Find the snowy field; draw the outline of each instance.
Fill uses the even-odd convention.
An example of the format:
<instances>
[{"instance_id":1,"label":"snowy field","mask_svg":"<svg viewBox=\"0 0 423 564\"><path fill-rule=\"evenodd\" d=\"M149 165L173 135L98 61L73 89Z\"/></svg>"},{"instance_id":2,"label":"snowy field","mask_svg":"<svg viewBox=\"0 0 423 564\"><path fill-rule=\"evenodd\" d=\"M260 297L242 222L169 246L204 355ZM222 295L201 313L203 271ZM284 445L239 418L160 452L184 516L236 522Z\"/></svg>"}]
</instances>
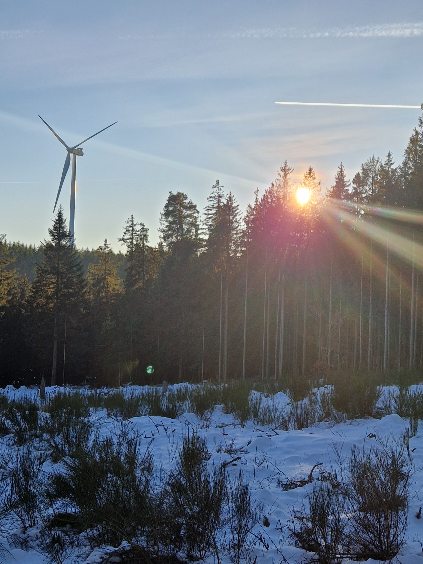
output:
<instances>
[{"instance_id":1,"label":"snowy field","mask_svg":"<svg viewBox=\"0 0 423 564\"><path fill-rule=\"evenodd\" d=\"M323 421L306 428L286 430L248 420L242 424L233 414L225 412L219 404L202 418L187 410L176 418L146 415L129 418L125 424L140 437L140 453L150 452L154 462L154 471L156 479L167 475L176 465L183 438L194 433L205 439L210 456L208 463L210 470L224 464L230 479L236 481L241 470L245 482L249 487L252 501L257 510L259 518L248 539L249 548L242 561L267 564L284 562L293 563L307 562L310 554L294 546L289 529L294 511L307 506L307 496L321 477L330 472L339 476L347 471L346 466L353 447L366 449L383 444L403 444L404 438L410 435L410 421L394 413L378 418L357 419L350 421ZM406 449L412 472L411 476L406 541L396 561L406 564L423 563L423 520L415 517L423 503L423 430L418 428L415 435L406 440ZM39 538L43 514L34 526L23 532L17 518L11 514L1 522L2 546L1 561L10 564L39 564L53 561L41 550ZM63 563L101 563L112 549L106 546L93 549L81 536L81 542L62 556ZM89 418L101 437L115 436L122 427L122 419L103 408L91 408ZM40 403L38 389L8 387L1 392L10 400L28 398ZM22 446L18 446L12 436L6 434L0 440L2 460L11 460ZM292 400L280 391L272 397L262 396L263 406L269 402L281 412L290 408ZM51 474L60 470L60 462L53 462L49 456L42 465L42 478L48 481ZM42 440L38 437L30 443L31 448L49 452ZM123 389L126 395L144 394L145 389L132 386ZM163 395L190 385L179 384L163 391ZM64 389L46 388L47 399ZM216 555L210 554L203 561L209 563L218 561ZM220 554L222 564L231 562L228 554ZM384 389L382 395L388 396L388 389ZM396 393L393 387L389 393Z\"/></svg>"}]
</instances>

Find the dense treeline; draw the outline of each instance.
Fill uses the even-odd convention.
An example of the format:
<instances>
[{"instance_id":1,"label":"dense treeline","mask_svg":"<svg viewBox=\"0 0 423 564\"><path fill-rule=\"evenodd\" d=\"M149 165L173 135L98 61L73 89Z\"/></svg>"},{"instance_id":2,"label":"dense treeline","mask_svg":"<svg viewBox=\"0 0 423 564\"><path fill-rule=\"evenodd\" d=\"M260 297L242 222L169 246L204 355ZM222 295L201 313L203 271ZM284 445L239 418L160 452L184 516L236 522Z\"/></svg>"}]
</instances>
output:
<instances>
[{"instance_id":1,"label":"dense treeline","mask_svg":"<svg viewBox=\"0 0 423 564\"><path fill-rule=\"evenodd\" d=\"M371 156L349 182L341 162L332 185L325 195L311 166L302 179L313 195L309 203L301 207L296 201L291 169L285 161L273 183L249 205L243 218L233 196L216 180L201 217L196 205L182 192L170 192L161 216L160 243L155 247L149 244L148 229L132 215L127 221L120 240L126 256L113 254L107 239L93 254L73 248L61 208L43 245L37 249L9 243L4 235L0 239L0 383L39 382L42 376L54 383L74 383L87 380L101 384L105 383L243 378L259 378L297 381L303 377L316 377L332 369L382 371L420 368L423 364L422 267L423 247L423 121L421 117L405 150L404 159L397 167L390 152L384 160ZM148 365L155 367L153 375L145 372Z\"/></svg>"}]
</instances>

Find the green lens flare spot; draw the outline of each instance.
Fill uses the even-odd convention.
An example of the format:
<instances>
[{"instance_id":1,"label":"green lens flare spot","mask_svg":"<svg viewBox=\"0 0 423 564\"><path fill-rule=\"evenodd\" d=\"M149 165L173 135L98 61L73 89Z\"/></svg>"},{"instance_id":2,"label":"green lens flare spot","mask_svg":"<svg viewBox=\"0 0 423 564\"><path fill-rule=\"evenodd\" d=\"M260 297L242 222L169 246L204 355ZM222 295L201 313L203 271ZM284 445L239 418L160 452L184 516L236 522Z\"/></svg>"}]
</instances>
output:
<instances>
[{"instance_id":1,"label":"green lens flare spot","mask_svg":"<svg viewBox=\"0 0 423 564\"><path fill-rule=\"evenodd\" d=\"M146 368L146 373L149 374L153 374L154 372L154 367L152 365L148 365Z\"/></svg>"}]
</instances>

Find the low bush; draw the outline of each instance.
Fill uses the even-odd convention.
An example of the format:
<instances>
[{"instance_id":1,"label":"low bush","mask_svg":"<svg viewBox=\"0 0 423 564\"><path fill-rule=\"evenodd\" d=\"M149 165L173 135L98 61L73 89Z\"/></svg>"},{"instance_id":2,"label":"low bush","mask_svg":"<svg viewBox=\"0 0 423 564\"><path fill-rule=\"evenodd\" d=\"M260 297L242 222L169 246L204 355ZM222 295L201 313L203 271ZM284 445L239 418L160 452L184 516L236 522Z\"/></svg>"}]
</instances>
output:
<instances>
[{"instance_id":1,"label":"low bush","mask_svg":"<svg viewBox=\"0 0 423 564\"><path fill-rule=\"evenodd\" d=\"M358 418L371 417L376 414L376 405L380 395L380 389L372 379L368 378L366 374L353 373L355 374L339 374L335 376L333 380L334 388L332 401L335 410L344 414L350 419Z\"/></svg>"},{"instance_id":2,"label":"low bush","mask_svg":"<svg viewBox=\"0 0 423 564\"><path fill-rule=\"evenodd\" d=\"M28 399L18 401L14 400L8 402L4 410L0 414L0 427L3 434L13 433L17 445L21 446L28 442L39 434L39 414L38 405L34 402Z\"/></svg>"},{"instance_id":3,"label":"low bush","mask_svg":"<svg viewBox=\"0 0 423 564\"><path fill-rule=\"evenodd\" d=\"M124 394L122 391L116 391L105 396L103 404L107 411L108 415L129 419L141 415L143 400L141 396L133 393L129 395Z\"/></svg>"},{"instance_id":4,"label":"low bush","mask_svg":"<svg viewBox=\"0 0 423 564\"><path fill-rule=\"evenodd\" d=\"M118 545L124 540L130 540L144 531L149 521L150 493L150 483L152 472L152 463L150 455L146 453L141 459L138 454L138 439L127 435L127 431L122 431L116 440L96 438L89 447L84 447L75 452L72 458L64 459L63 464L66 472L53 475L48 497L53 501L61 500L70 503L77 515L81 528L88 531L89 535L97 541Z\"/></svg>"},{"instance_id":5,"label":"low bush","mask_svg":"<svg viewBox=\"0 0 423 564\"><path fill-rule=\"evenodd\" d=\"M44 482L43 484L41 472L45 458L28 447L17 453L8 468L9 488L6 504L9 510L15 514L20 521L23 528L26 529L35 525L39 514L43 496Z\"/></svg>"},{"instance_id":6,"label":"low bush","mask_svg":"<svg viewBox=\"0 0 423 564\"><path fill-rule=\"evenodd\" d=\"M335 489L327 482L320 482L314 486L308 497L308 509L304 508L300 511L295 511L293 515L294 519L293 524L290 529L292 538L297 546L309 552L313 552L317 555L319 564L331 564L342 561L340 556L346 549L342 546L345 541L345 521L343 514L345 502L339 491Z\"/></svg>"},{"instance_id":7,"label":"low bush","mask_svg":"<svg viewBox=\"0 0 423 564\"><path fill-rule=\"evenodd\" d=\"M358 558L367 559L371 558L384 561L393 559L398 553L404 543L404 538L407 525L408 491L411 472L410 463L403 445L395 447L373 448L367 452L354 449L351 456L349 465L350 475L350 486L348 496L351 515L351 528L349 535L353 552Z\"/></svg>"},{"instance_id":8,"label":"low bush","mask_svg":"<svg viewBox=\"0 0 423 564\"><path fill-rule=\"evenodd\" d=\"M87 396L78 392L74 391L72 392L59 392L48 397L44 410L49 413L52 419L55 417L60 417L61 413L64 412L68 413L75 418L86 418L89 414L89 408Z\"/></svg>"},{"instance_id":9,"label":"low bush","mask_svg":"<svg viewBox=\"0 0 423 564\"><path fill-rule=\"evenodd\" d=\"M336 474L320 474L329 478L316 483L308 497L308 508L293 512L293 523L290 528L292 537L296 545L309 552L315 553L319 562L326 564L340 561L344 556L356 560L367 560L371 558L375 560L390 561L395 558L403 545L407 525L408 491L411 469L405 446L401 445L374 447L367 451L353 448L349 462L349 472L343 483L338 481Z\"/></svg>"},{"instance_id":10,"label":"low bush","mask_svg":"<svg viewBox=\"0 0 423 564\"><path fill-rule=\"evenodd\" d=\"M239 564L243 561L248 561L248 543L253 529L259 521L258 507L254 506L251 497L249 487L243 480L241 472L237 480L230 489L229 500L229 512L228 521L230 536L228 548L232 563Z\"/></svg>"},{"instance_id":11,"label":"low bush","mask_svg":"<svg viewBox=\"0 0 423 564\"><path fill-rule=\"evenodd\" d=\"M179 459L175 470L170 473L169 477L156 505L155 529L150 532L159 551L172 554L179 551L184 551L190 559L204 559L209 552L216 549L216 533L221 523L223 506L227 495L227 477L224 468L220 467L209 473L207 466L207 462L210 456L204 440L193 434L185 438L179 455Z\"/></svg>"}]
</instances>

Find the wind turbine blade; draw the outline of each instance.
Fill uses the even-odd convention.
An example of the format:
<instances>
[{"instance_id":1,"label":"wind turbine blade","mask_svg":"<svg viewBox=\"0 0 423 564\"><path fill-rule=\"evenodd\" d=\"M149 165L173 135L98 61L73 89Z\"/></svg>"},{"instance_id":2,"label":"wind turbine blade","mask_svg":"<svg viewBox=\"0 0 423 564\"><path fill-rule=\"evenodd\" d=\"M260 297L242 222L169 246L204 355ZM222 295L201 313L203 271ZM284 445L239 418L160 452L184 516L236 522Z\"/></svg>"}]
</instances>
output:
<instances>
[{"instance_id":1,"label":"wind turbine blade","mask_svg":"<svg viewBox=\"0 0 423 564\"><path fill-rule=\"evenodd\" d=\"M64 181L70 165L70 153L68 152L64 165L60 182L59 187L54 206L53 213L55 211L60 194Z\"/></svg>"},{"instance_id":2,"label":"wind turbine blade","mask_svg":"<svg viewBox=\"0 0 423 564\"><path fill-rule=\"evenodd\" d=\"M109 128L117 123L118 122L114 122L96 133L85 139L76 145L71 148L74 149L78 147L87 141L92 138Z\"/></svg>"},{"instance_id":3,"label":"wind turbine blade","mask_svg":"<svg viewBox=\"0 0 423 564\"><path fill-rule=\"evenodd\" d=\"M50 130L59 141L61 143L65 146L68 151L69 149L69 148L65 142L61 138L46 121L39 115L40 118L44 123Z\"/></svg>"}]
</instances>

